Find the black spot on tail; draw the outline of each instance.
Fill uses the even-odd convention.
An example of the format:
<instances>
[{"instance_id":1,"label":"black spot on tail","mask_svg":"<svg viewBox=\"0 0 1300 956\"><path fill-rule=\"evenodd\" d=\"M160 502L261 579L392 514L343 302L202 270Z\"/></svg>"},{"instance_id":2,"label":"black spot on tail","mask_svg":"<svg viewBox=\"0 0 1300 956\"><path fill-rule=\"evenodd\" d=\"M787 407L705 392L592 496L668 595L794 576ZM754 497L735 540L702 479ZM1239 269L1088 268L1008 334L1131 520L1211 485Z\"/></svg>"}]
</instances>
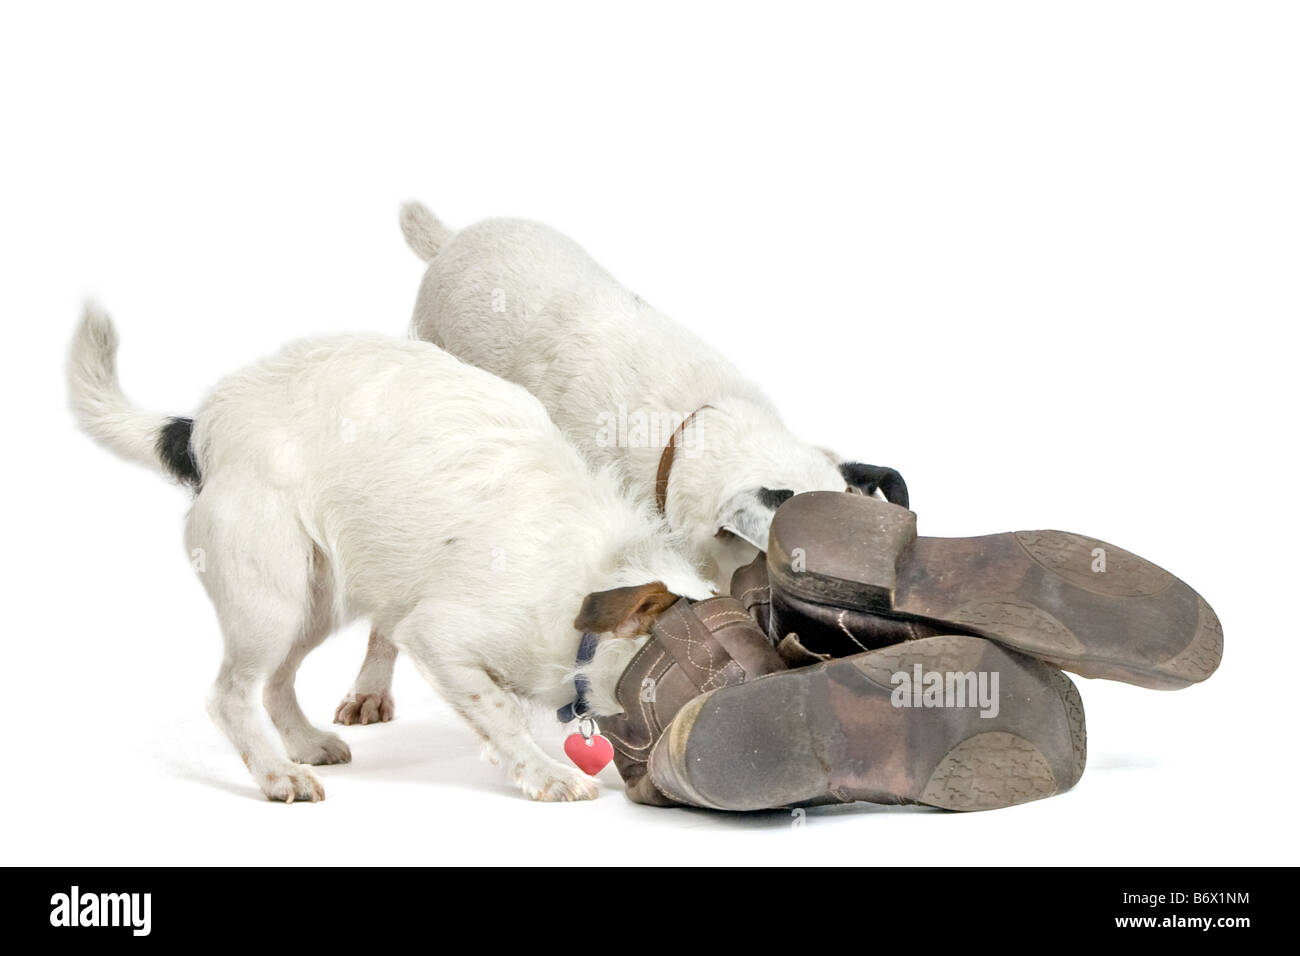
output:
<instances>
[{"instance_id":1,"label":"black spot on tail","mask_svg":"<svg viewBox=\"0 0 1300 956\"><path fill-rule=\"evenodd\" d=\"M190 485L197 491L201 482L198 466L190 448L193 420L188 418L172 418L160 431L156 447L157 452L165 469L180 481Z\"/></svg>"}]
</instances>

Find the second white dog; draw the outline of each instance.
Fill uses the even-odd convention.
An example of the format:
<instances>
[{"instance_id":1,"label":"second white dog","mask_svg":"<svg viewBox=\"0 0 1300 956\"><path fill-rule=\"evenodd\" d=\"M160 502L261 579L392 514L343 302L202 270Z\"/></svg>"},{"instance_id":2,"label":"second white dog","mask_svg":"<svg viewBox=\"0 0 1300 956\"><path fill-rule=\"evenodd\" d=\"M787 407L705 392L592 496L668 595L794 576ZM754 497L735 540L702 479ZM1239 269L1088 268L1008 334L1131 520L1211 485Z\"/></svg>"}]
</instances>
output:
<instances>
[{"instance_id":1,"label":"second white dog","mask_svg":"<svg viewBox=\"0 0 1300 956\"><path fill-rule=\"evenodd\" d=\"M402 228L409 245L428 264L411 321L412 336L438 345L463 360L525 387L540 400L558 426L591 463L613 465L634 498L654 503L663 452L678 425L687 417L693 433L673 461L663 493L663 507L671 526L686 533L692 550L716 583L725 588L733 571L764 548L775 504L794 493L856 486L870 494L879 489L893 502L907 505L907 488L895 470L852 463L794 437L762 390L701 339L621 285L570 238L547 226L523 220L491 219L453 233L420 204L411 202L402 209Z\"/></svg>"}]
</instances>

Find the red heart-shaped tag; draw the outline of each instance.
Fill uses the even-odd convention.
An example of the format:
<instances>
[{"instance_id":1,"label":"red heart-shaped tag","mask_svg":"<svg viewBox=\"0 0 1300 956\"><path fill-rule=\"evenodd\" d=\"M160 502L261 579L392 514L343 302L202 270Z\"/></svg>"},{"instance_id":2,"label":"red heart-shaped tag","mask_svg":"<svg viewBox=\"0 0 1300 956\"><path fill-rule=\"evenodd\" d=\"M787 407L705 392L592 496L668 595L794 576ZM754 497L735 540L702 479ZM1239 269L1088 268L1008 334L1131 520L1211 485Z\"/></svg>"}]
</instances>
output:
<instances>
[{"instance_id":1,"label":"red heart-shaped tag","mask_svg":"<svg viewBox=\"0 0 1300 956\"><path fill-rule=\"evenodd\" d=\"M609 740L602 735L594 734L589 740L579 733L574 733L567 737L564 744L564 751L577 767L589 775L597 775L613 758L613 747Z\"/></svg>"}]
</instances>

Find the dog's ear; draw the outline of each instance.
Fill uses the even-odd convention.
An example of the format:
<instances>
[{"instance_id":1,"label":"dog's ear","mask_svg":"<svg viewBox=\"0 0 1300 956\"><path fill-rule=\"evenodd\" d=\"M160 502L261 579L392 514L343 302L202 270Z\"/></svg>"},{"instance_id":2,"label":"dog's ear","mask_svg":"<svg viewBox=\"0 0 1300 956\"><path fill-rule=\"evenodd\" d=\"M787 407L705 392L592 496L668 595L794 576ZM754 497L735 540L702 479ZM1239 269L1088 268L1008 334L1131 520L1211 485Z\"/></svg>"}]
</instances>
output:
<instances>
[{"instance_id":1,"label":"dog's ear","mask_svg":"<svg viewBox=\"0 0 1300 956\"><path fill-rule=\"evenodd\" d=\"M757 492L747 492L734 496L723 509L718 520L718 534L729 533L742 539L761 551L766 551L770 526L775 509L780 503L771 492L767 497L763 494L767 489Z\"/></svg>"},{"instance_id":2,"label":"dog's ear","mask_svg":"<svg viewBox=\"0 0 1300 956\"><path fill-rule=\"evenodd\" d=\"M764 487L759 489L758 494L758 499L760 503L766 507L770 508L774 511L778 508L786 501L795 495L793 489L772 489Z\"/></svg>"},{"instance_id":3,"label":"dog's ear","mask_svg":"<svg viewBox=\"0 0 1300 956\"><path fill-rule=\"evenodd\" d=\"M906 483L900 473L892 468L877 466L856 462L844 462L839 465L840 472L848 486L869 496L880 490L889 502L909 508L909 495Z\"/></svg>"},{"instance_id":4,"label":"dog's ear","mask_svg":"<svg viewBox=\"0 0 1300 956\"><path fill-rule=\"evenodd\" d=\"M657 581L645 585L617 588L588 594L573 624L574 628L582 632L599 633L611 632L615 637L628 638L646 633L657 616L679 600L679 596L669 591L662 582Z\"/></svg>"}]
</instances>

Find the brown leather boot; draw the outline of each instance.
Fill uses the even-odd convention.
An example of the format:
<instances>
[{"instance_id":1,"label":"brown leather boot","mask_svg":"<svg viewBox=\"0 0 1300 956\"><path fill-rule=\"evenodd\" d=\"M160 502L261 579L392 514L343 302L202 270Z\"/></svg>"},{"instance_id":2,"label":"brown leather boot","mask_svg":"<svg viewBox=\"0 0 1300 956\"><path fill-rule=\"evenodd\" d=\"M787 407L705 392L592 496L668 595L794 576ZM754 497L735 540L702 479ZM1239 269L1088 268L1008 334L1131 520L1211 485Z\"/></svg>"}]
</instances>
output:
<instances>
[{"instance_id":1,"label":"brown leather boot","mask_svg":"<svg viewBox=\"0 0 1300 956\"><path fill-rule=\"evenodd\" d=\"M682 707L650 754L648 777L660 799L701 807L737 811L860 800L881 803L918 803L954 810L982 810L1010 806L1062 792L1079 780L1087 757L1083 709L1076 688L1059 670L976 637L951 635L925 638L812 666L786 670L702 694Z\"/></svg>"},{"instance_id":2,"label":"brown leather boot","mask_svg":"<svg viewBox=\"0 0 1300 956\"><path fill-rule=\"evenodd\" d=\"M789 667L739 599L718 597L693 604L682 599L658 617L646 642L623 673L616 690L624 714L600 718L601 732L613 743L615 763L633 801L658 805L687 804L733 811L840 801L915 802L962 810L997 808L1046 796L1071 787L1083 771L1085 740L1083 710L1074 686L1057 670L970 636L933 637L811 666ZM791 634L781 647L793 659L799 639Z\"/></svg>"},{"instance_id":3,"label":"brown leather boot","mask_svg":"<svg viewBox=\"0 0 1300 956\"><path fill-rule=\"evenodd\" d=\"M765 634L738 600L724 596L693 603L683 599L661 614L652 626L649 638L625 670L615 690L624 714L599 719L600 732L613 743L615 765L625 782L628 796L636 802L663 805L674 803L657 789L646 773L652 749L680 709L702 693L752 680L786 668Z\"/></svg>"},{"instance_id":4,"label":"brown leather boot","mask_svg":"<svg viewBox=\"0 0 1300 956\"><path fill-rule=\"evenodd\" d=\"M1082 676L1114 679L1156 689L1177 689L1205 679L1218 667L1222 652L1222 628L1213 610L1195 591L1166 571L1118 547L1077 534L1058 531L1026 531L967 538L917 537L916 516L905 508L869 497L833 492L814 492L793 497L779 507L771 526L766 566L771 586L766 612L769 634L778 639L793 631L811 652L835 657L940 632L978 635ZM757 586L752 568L747 586Z\"/></svg>"}]
</instances>

